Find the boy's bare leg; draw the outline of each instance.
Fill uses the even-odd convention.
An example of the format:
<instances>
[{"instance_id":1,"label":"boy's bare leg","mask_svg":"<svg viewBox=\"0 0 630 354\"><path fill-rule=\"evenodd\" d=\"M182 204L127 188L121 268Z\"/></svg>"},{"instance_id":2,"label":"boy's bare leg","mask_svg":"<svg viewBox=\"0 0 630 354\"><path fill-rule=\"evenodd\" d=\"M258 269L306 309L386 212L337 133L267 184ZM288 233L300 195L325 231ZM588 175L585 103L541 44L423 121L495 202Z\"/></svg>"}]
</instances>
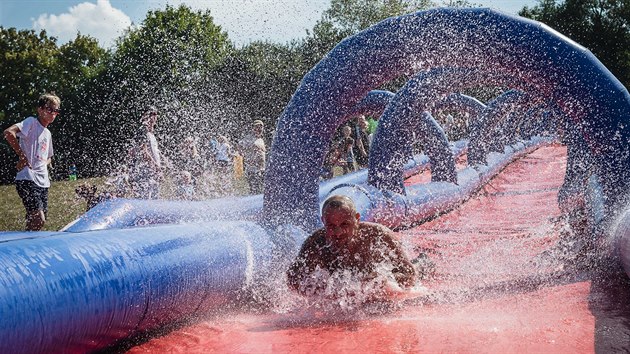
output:
<instances>
[{"instance_id":1,"label":"boy's bare leg","mask_svg":"<svg viewBox=\"0 0 630 354\"><path fill-rule=\"evenodd\" d=\"M32 212L27 215L26 224L26 231L40 231L43 226L45 222L45 216L43 210L38 210Z\"/></svg>"}]
</instances>

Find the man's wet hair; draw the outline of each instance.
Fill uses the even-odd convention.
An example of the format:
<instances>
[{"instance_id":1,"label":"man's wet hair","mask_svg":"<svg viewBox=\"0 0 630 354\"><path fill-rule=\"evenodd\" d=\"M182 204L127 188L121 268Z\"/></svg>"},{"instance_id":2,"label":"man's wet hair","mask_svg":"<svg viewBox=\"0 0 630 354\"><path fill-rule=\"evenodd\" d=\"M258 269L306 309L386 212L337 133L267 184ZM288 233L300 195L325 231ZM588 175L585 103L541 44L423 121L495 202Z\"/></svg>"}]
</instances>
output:
<instances>
[{"instance_id":1,"label":"man's wet hair","mask_svg":"<svg viewBox=\"0 0 630 354\"><path fill-rule=\"evenodd\" d=\"M349 197L341 195L335 195L328 198L324 203L321 210L322 216L327 209L336 209L345 208L349 210L353 213L356 213L356 207L353 201Z\"/></svg>"}]
</instances>

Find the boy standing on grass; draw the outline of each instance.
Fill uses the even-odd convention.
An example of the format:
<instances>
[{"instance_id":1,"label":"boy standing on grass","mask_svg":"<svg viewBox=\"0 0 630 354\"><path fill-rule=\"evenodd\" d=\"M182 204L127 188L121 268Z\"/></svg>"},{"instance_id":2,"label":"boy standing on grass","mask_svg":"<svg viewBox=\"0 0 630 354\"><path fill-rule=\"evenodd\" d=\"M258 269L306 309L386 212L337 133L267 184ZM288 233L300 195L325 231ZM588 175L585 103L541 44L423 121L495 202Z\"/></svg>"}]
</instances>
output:
<instances>
[{"instance_id":1,"label":"boy standing on grass","mask_svg":"<svg viewBox=\"0 0 630 354\"><path fill-rule=\"evenodd\" d=\"M37 117L30 116L21 122L15 124L4 130L4 137L18 156L16 182L16 188L26 210L26 231L39 231L44 226L48 209L48 191L50 184L48 169L53 153L52 136L47 126L53 122L59 113L61 103L60 98L50 92L41 96L38 101Z\"/></svg>"}]
</instances>

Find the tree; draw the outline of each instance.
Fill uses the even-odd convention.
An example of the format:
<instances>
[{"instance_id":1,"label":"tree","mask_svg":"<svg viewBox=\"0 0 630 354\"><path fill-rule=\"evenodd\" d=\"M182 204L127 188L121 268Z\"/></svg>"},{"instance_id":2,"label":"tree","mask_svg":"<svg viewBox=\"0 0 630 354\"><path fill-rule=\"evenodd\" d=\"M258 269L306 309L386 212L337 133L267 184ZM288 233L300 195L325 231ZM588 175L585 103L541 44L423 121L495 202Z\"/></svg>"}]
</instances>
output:
<instances>
[{"instance_id":1,"label":"tree","mask_svg":"<svg viewBox=\"0 0 630 354\"><path fill-rule=\"evenodd\" d=\"M307 32L309 36L302 42L302 55L305 65L309 69L315 65L342 40L363 30L389 17L398 16L429 8L433 3L429 0L332 0L330 6L323 14L321 19L317 22L312 31Z\"/></svg>"},{"instance_id":2,"label":"tree","mask_svg":"<svg viewBox=\"0 0 630 354\"><path fill-rule=\"evenodd\" d=\"M200 73L219 64L223 59L233 48L226 33L222 31L220 26L214 24L213 19L209 11L203 12L194 12L189 8L183 5L177 8L167 6L165 10L150 11L139 29L131 30L119 43L114 60L121 72L133 80L125 83L131 86L146 84L148 89L176 90L186 85L189 80ZM134 91L139 88L133 87Z\"/></svg>"},{"instance_id":3,"label":"tree","mask_svg":"<svg viewBox=\"0 0 630 354\"><path fill-rule=\"evenodd\" d=\"M380 21L389 17L410 13L430 7L433 4L428 0L333 0L329 9L324 12L323 21L331 23L336 28L344 32L353 34L367 28Z\"/></svg>"},{"instance_id":4,"label":"tree","mask_svg":"<svg viewBox=\"0 0 630 354\"><path fill-rule=\"evenodd\" d=\"M52 74L58 51L55 38L47 36L45 30L38 33L32 30L28 31L24 30L18 31L14 28L6 29L0 26L0 77L2 78L0 86L0 121L13 121L34 113L34 104L42 93L47 90L51 90L56 78Z\"/></svg>"},{"instance_id":5,"label":"tree","mask_svg":"<svg viewBox=\"0 0 630 354\"><path fill-rule=\"evenodd\" d=\"M226 33L215 23L209 11L194 11L183 5L176 8L168 6L163 10L150 11L139 27L129 29L126 34L117 41L117 47L96 79L85 87L86 93L83 111L90 119L77 126L77 145L85 147L76 158L82 160L84 166L89 166L88 174L105 174L124 159L126 148L140 126L139 117L149 104L157 106L160 112L157 132L165 146L165 151L171 150L181 140L183 135L203 133L215 122L221 111L228 111L229 107L222 107L221 100L217 95L217 83L213 73L234 49Z\"/></svg>"},{"instance_id":6,"label":"tree","mask_svg":"<svg viewBox=\"0 0 630 354\"><path fill-rule=\"evenodd\" d=\"M266 42L254 42L234 52L216 76L222 78L220 86L224 96L231 97L239 114L239 120L227 130L230 135L237 136L243 125L247 126L253 119L260 119L272 126L283 110L308 68L303 65L299 51L294 43L285 45Z\"/></svg>"},{"instance_id":7,"label":"tree","mask_svg":"<svg viewBox=\"0 0 630 354\"><path fill-rule=\"evenodd\" d=\"M540 0L538 4L532 8L524 7L518 14L547 24L590 50L625 86L629 86L630 82L630 0L568 0L563 2L554 0Z\"/></svg>"},{"instance_id":8,"label":"tree","mask_svg":"<svg viewBox=\"0 0 630 354\"><path fill-rule=\"evenodd\" d=\"M59 48L57 57L56 64L53 68L53 72L61 87L66 88L70 92L74 93L81 90L83 85L88 81L96 78L103 69L108 54L106 50L100 47L97 40L95 38L78 34L74 40L63 45Z\"/></svg>"}]
</instances>

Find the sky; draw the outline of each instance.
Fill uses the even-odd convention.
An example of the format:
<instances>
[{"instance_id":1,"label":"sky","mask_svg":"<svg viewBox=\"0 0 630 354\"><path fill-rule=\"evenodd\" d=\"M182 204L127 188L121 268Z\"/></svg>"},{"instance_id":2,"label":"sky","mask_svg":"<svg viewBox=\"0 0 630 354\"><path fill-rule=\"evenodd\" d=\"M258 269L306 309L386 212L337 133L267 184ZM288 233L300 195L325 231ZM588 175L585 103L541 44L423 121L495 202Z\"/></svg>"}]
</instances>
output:
<instances>
[{"instance_id":1,"label":"sky","mask_svg":"<svg viewBox=\"0 0 630 354\"><path fill-rule=\"evenodd\" d=\"M285 43L293 39L304 38L330 4L330 0L147 0L0 0L0 25L6 28L45 30L51 36L58 37L58 43L62 44L76 37L77 32L96 38L101 46L108 48L112 46L116 38L122 34L129 26L141 24L149 10L163 9L168 4L175 6L184 3L196 10L210 10L215 23L222 27L236 45L240 46L256 40L266 40L279 43ZM509 13L515 14L524 6L533 6L537 4L537 0L477 0L472 2Z\"/></svg>"}]
</instances>

